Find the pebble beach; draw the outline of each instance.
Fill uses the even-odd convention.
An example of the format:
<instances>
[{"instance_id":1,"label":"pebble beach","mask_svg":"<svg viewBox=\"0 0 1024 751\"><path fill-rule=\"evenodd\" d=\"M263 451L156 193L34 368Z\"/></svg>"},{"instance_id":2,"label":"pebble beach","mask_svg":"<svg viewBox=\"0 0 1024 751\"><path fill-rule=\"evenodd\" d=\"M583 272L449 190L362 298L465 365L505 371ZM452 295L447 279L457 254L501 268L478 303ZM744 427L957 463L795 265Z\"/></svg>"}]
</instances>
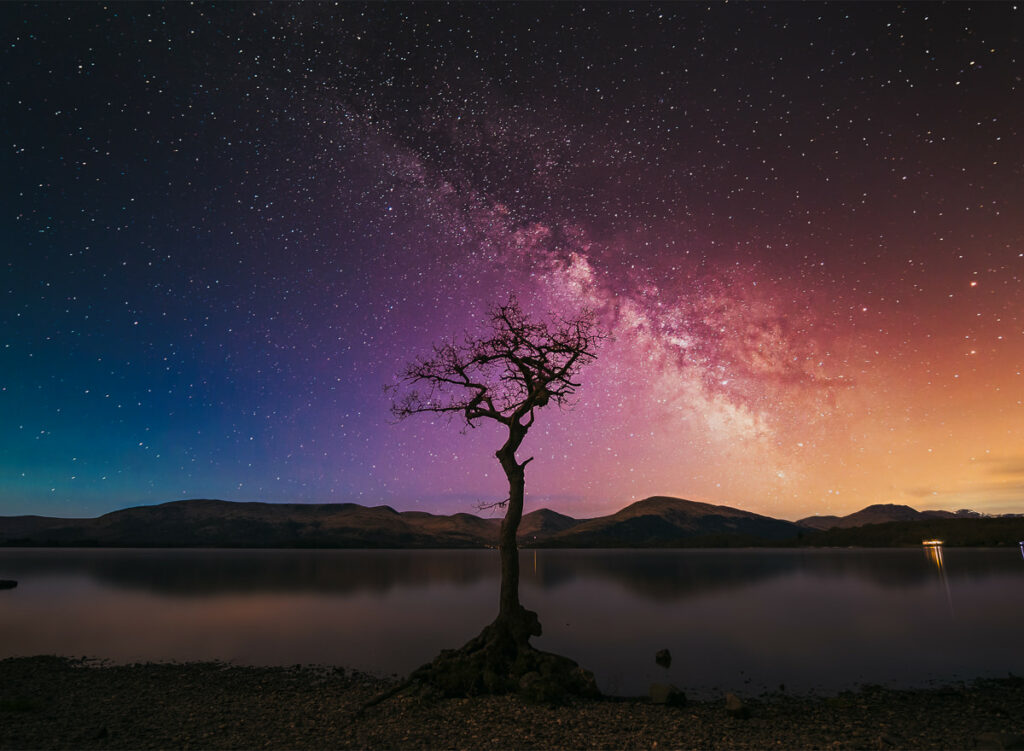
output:
<instances>
[{"instance_id":1,"label":"pebble beach","mask_svg":"<svg viewBox=\"0 0 1024 751\"><path fill-rule=\"evenodd\" d=\"M512 696L462 699L433 699L400 694L366 710L359 711L371 699L395 685L395 681L330 667L258 668L215 663L150 663L121 666L54 657L29 657L0 660L0 749L119 749L123 748L268 749L347 748L386 749L472 749L477 748L642 749L987 749L1024 748L1024 678L1011 677L916 691L869 688L828 697L742 696L745 717L729 713L725 700L690 702L675 706L653 704L648 698L576 700L561 706L532 705Z\"/></svg>"}]
</instances>

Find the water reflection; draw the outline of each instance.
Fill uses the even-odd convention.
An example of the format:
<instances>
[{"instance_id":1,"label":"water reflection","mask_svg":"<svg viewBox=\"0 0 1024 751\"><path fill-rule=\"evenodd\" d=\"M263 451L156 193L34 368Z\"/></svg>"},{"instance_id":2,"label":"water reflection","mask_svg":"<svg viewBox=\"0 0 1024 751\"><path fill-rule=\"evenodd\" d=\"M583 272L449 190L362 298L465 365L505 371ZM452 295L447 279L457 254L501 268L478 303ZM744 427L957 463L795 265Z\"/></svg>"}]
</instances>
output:
<instances>
[{"instance_id":1,"label":"water reflection","mask_svg":"<svg viewBox=\"0 0 1024 751\"><path fill-rule=\"evenodd\" d=\"M1024 672L1018 629L1024 614L1024 566L1013 550L937 550L912 550L524 550L521 598L540 615L545 630L537 646L570 656L594 671L603 691L642 695L650 682L672 681L697 697L725 690L769 689L784 682L790 690L843 690L863 681L895 685ZM254 664L329 663L373 671L407 673L443 649L465 642L495 615L499 569L497 551L109 550L0 549L0 572L19 581L19 588L1 594L0 656L46 653L99 656L121 661L161 659L225 659ZM667 647L674 657L670 671L654 665L654 652ZM950 618L952 588L957 590L957 620ZM941 581L946 601L935 594Z\"/></svg>"},{"instance_id":2,"label":"water reflection","mask_svg":"<svg viewBox=\"0 0 1024 751\"><path fill-rule=\"evenodd\" d=\"M0 568L12 578L84 576L105 586L176 596L312 592L341 594L367 592L383 594L392 590L443 585L464 588L497 580L501 570L496 550L384 550L24 549L0 548ZM702 594L740 590L775 579L803 575L827 580L854 579L885 588L906 589L929 585L937 570L942 580L983 577L1020 568L1006 554L972 555L959 549L954 566L946 567L941 545L925 545L925 556L934 569L913 565L910 550L523 550L522 586L548 590L571 586L578 581L598 580L644 598L669 603Z\"/></svg>"},{"instance_id":3,"label":"water reflection","mask_svg":"<svg viewBox=\"0 0 1024 751\"><path fill-rule=\"evenodd\" d=\"M23 577L37 576L54 577L69 575L82 576L113 587L177 596L210 596L236 594L318 592L340 594L363 592L385 593L397 587L419 588L440 584L468 587L483 580L496 579L500 573L496 551L480 550L422 551L330 550L90 549L0 549L0 562Z\"/></svg>"},{"instance_id":4,"label":"water reflection","mask_svg":"<svg viewBox=\"0 0 1024 751\"><path fill-rule=\"evenodd\" d=\"M927 540L922 543L926 558L935 565L944 590L949 612L952 617L954 613L951 591L944 564L942 544L943 546L943 540Z\"/></svg>"},{"instance_id":5,"label":"water reflection","mask_svg":"<svg viewBox=\"0 0 1024 751\"><path fill-rule=\"evenodd\" d=\"M784 550L749 549L724 551L708 550L540 550L540 564L533 578L524 577L524 584L534 583L545 589L569 585L577 579L599 579L650 599L667 602L685 599L698 594L739 590L776 579L802 575L827 580L859 580L871 585L898 590L926 587L933 581L934 572L920 565L916 550L822 550L818 549ZM959 550L949 576L956 578L984 577L999 572L1015 571L1017 566L1007 554L971 555L973 551Z\"/></svg>"},{"instance_id":6,"label":"water reflection","mask_svg":"<svg viewBox=\"0 0 1024 751\"><path fill-rule=\"evenodd\" d=\"M929 540L922 543L926 558L933 562L940 573L944 575L942 551L942 540Z\"/></svg>"}]
</instances>

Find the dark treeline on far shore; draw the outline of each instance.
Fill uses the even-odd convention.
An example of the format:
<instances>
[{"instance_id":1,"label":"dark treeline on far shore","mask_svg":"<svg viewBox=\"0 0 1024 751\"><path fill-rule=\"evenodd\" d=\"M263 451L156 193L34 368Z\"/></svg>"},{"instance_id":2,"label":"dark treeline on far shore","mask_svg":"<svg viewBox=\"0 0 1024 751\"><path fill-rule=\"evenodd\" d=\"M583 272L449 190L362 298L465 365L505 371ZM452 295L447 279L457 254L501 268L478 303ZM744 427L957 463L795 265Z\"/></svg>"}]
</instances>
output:
<instances>
[{"instance_id":1,"label":"dark treeline on far shore","mask_svg":"<svg viewBox=\"0 0 1024 751\"><path fill-rule=\"evenodd\" d=\"M785 548L812 547L862 547L873 548L896 547L920 547L924 540L941 540L946 547L993 547L1018 546L1024 539L1024 517L1008 518L948 519L938 520L891 522L847 528L835 528L825 531L806 529L799 530L793 538L782 540L774 540L739 534L716 534L682 538L676 541L657 544L617 543L609 538L599 545L578 547L655 547L710 548L766 547ZM562 544L559 540L539 541L531 547L544 548L576 547Z\"/></svg>"},{"instance_id":2,"label":"dark treeline on far shore","mask_svg":"<svg viewBox=\"0 0 1024 751\"><path fill-rule=\"evenodd\" d=\"M994 517L990 518L934 519L915 521L898 521L847 528L837 528L798 535L796 539L783 544L788 546L867 547L892 547L919 546L923 540L941 540L946 547L982 547L1017 546L1024 538L1024 517Z\"/></svg>"}]
</instances>

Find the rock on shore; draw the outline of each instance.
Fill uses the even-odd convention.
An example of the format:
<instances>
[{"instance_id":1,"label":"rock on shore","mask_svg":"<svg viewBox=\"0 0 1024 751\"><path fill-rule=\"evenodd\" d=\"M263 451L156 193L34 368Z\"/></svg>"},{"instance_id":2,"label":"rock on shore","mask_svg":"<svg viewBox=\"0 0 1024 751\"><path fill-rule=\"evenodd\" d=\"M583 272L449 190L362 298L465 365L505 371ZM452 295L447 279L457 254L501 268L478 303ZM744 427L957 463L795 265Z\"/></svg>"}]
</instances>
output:
<instances>
[{"instance_id":1,"label":"rock on shore","mask_svg":"<svg viewBox=\"0 0 1024 751\"><path fill-rule=\"evenodd\" d=\"M560 708L526 703L515 697L430 700L399 695L359 714L359 707L394 682L336 668L254 668L205 663L111 666L53 657L35 657L0 660L0 749L172 748L511 748L881 749L929 749L1010 747L1024 732L1024 679L1013 678L921 691L870 689L827 698L741 697L750 717L730 717L722 701L690 702L683 706L655 705L647 699L576 700Z\"/></svg>"}]
</instances>

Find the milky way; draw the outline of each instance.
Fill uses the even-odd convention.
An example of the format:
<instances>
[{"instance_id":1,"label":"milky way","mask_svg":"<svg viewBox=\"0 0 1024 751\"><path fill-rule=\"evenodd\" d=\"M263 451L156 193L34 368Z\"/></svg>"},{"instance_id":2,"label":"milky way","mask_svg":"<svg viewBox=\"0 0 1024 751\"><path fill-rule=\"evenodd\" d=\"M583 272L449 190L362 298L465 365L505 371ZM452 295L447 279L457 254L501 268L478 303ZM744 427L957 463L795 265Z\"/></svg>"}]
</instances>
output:
<instances>
[{"instance_id":1,"label":"milky way","mask_svg":"<svg viewBox=\"0 0 1024 751\"><path fill-rule=\"evenodd\" d=\"M993 512L1024 511L1024 235L1020 88L1021 11L1014 5L421 4L31 5L3 4L3 271L0 298L0 513L91 515L130 505L194 497L279 501L351 501L452 513L504 495L495 432L425 418L393 423L383 385L434 342L481 330L489 307L515 295L538 317L594 308L613 337L584 372L576 406L542 414L527 440L527 508L546 506L577 516L606 513L647 495L663 494L732 505L784 518L850 512L874 502Z\"/></svg>"}]
</instances>

